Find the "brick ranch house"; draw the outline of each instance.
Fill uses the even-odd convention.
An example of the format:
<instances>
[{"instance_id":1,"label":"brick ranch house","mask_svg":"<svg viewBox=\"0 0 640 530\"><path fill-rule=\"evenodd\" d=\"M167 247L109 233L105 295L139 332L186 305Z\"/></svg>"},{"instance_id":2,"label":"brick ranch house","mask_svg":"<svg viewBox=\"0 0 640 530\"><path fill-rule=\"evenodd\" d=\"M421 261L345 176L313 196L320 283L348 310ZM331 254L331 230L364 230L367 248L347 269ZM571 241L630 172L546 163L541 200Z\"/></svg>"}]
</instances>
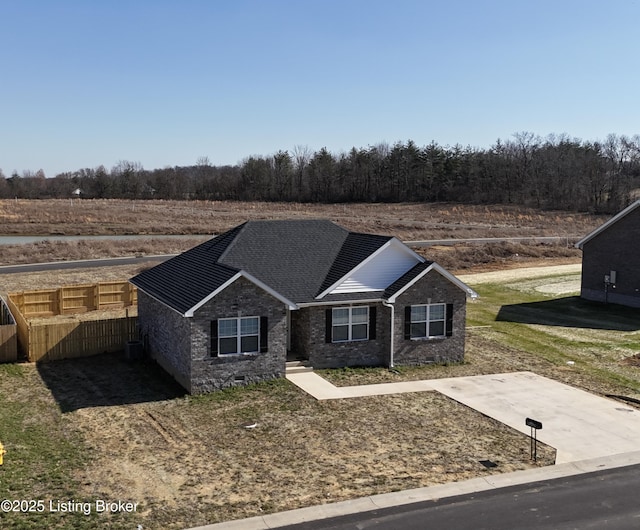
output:
<instances>
[{"instance_id":1,"label":"brick ranch house","mask_svg":"<svg viewBox=\"0 0 640 530\"><path fill-rule=\"evenodd\" d=\"M198 393L285 376L286 360L304 360L316 368L356 366L387 366L462 361L464 356L466 299L478 294L434 262L427 261L394 237L351 232L327 220L286 220L278 221L250 221L135 276L130 281L138 287L139 330L147 352L189 392Z\"/></svg>"},{"instance_id":2,"label":"brick ranch house","mask_svg":"<svg viewBox=\"0 0 640 530\"><path fill-rule=\"evenodd\" d=\"M640 308L640 200L633 203L578 242L576 246L583 251L582 264L581 297L589 300L613 303Z\"/></svg>"}]
</instances>

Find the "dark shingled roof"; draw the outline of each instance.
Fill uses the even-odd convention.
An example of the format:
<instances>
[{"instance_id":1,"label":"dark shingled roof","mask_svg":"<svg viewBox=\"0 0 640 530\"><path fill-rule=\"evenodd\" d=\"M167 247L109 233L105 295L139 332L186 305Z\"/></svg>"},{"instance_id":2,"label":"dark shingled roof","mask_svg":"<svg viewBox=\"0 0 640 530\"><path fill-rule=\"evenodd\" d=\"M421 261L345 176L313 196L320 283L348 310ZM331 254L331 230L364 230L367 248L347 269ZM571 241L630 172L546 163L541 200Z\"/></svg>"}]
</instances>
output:
<instances>
[{"instance_id":1,"label":"dark shingled roof","mask_svg":"<svg viewBox=\"0 0 640 530\"><path fill-rule=\"evenodd\" d=\"M349 235L347 230L327 220L282 220L278 221L253 221L247 222L219 260L223 264L246 271L263 282L288 299L297 302L309 301L313 299L330 269L333 265Z\"/></svg>"},{"instance_id":2,"label":"dark shingled roof","mask_svg":"<svg viewBox=\"0 0 640 530\"><path fill-rule=\"evenodd\" d=\"M235 275L238 270L217 262L218 259L241 229L243 224L233 229L137 275L129 281L148 294L184 314L190 309Z\"/></svg>"},{"instance_id":3,"label":"dark shingled roof","mask_svg":"<svg viewBox=\"0 0 640 530\"><path fill-rule=\"evenodd\" d=\"M425 261L417 264L385 289L383 296L386 300L387 299L404 287L426 269L434 263L430 261Z\"/></svg>"},{"instance_id":4,"label":"dark shingled roof","mask_svg":"<svg viewBox=\"0 0 640 530\"><path fill-rule=\"evenodd\" d=\"M184 314L243 269L284 297L296 303L313 302L318 294L328 288L387 242L392 237L353 233L327 220L280 220L276 221L249 221L219 236L139 274L131 279L132 283L148 294Z\"/></svg>"}]
</instances>

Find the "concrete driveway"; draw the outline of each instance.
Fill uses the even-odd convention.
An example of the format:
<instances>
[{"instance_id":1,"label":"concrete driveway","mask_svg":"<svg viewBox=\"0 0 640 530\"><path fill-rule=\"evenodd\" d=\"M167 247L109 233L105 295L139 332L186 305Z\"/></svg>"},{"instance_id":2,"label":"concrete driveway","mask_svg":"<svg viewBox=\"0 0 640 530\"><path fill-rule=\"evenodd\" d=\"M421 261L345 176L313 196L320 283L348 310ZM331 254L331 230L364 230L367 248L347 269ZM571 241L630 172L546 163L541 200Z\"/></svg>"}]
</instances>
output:
<instances>
[{"instance_id":1,"label":"concrete driveway","mask_svg":"<svg viewBox=\"0 0 640 530\"><path fill-rule=\"evenodd\" d=\"M313 372L286 375L288 379L318 399L341 399L377 395L424 391L437 391L461 403L528 435L531 430L524 422L528 417L541 422L544 427L537 432L538 440L557 449L556 464L566 463L608 456L640 450L640 411L618 401L601 397L529 372L522 372L419 381L345 387L336 387Z\"/></svg>"},{"instance_id":2,"label":"concrete driveway","mask_svg":"<svg viewBox=\"0 0 640 530\"><path fill-rule=\"evenodd\" d=\"M456 378L430 381L432 388L449 397L526 434L530 434L530 428L524 424L527 417L540 421L544 427L537 432L539 440L557 449L556 463L565 463L640 450L640 411L615 400L604 398L529 372L514 373Z\"/></svg>"}]
</instances>

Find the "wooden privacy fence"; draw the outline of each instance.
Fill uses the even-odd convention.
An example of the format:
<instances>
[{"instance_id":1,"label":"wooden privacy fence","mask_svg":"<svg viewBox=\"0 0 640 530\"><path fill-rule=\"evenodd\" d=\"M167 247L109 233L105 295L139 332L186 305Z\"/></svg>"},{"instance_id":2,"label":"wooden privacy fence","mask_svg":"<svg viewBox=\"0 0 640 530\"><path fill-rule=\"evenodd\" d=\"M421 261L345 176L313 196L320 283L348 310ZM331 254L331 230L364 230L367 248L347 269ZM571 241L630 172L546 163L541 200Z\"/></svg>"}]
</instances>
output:
<instances>
[{"instance_id":1,"label":"wooden privacy fence","mask_svg":"<svg viewBox=\"0 0 640 530\"><path fill-rule=\"evenodd\" d=\"M124 349L127 342L137 339L137 317L125 317L119 318L65 322L48 322L30 323L28 330L28 347L25 348L29 361L35 362L59 360L67 358L82 357L103 353L120 351Z\"/></svg>"},{"instance_id":2,"label":"wooden privacy fence","mask_svg":"<svg viewBox=\"0 0 640 530\"><path fill-rule=\"evenodd\" d=\"M101 282L96 284L67 286L56 289L10 293L9 298L25 318L81 313L89 311L123 308L137 304L137 288L128 282L120 281L116 282Z\"/></svg>"},{"instance_id":3,"label":"wooden privacy fence","mask_svg":"<svg viewBox=\"0 0 640 530\"><path fill-rule=\"evenodd\" d=\"M32 362L59 360L66 358L82 357L123 350L127 342L137 339L137 316L127 316L111 318L83 320L29 319L64 314L82 313L86 311L124 308L137 304L137 290L127 282L102 282L94 285L68 286L53 290L30 291L10 294L7 301L9 309L15 318L18 342L27 359Z\"/></svg>"},{"instance_id":4,"label":"wooden privacy fence","mask_svg":"<svg viewBox=\"0 0 640 530\"><path fill-rule=\"evenodd\" d=\"M17 327L16 322L11 312L3 299L0 297L0 362L13 362L17 360Z\"/></svg>"}]
</instances>

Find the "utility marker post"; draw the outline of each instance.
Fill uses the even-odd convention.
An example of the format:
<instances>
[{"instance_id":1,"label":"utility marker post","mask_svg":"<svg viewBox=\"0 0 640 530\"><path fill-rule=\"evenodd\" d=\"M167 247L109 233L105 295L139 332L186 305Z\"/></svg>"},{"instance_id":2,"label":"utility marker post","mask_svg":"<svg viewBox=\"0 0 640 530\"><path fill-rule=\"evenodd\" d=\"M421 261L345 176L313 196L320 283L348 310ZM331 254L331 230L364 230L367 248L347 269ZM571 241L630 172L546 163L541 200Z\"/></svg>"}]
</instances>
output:
<instances>
[{"instance_id":1,"label":"utility marker post","mask_svg":"<svg viewBox=\"0 0 640 530\"><path fill-rule=\"evenodd\" d=\"M542 423L536 420L527 417L525 422L527 426L531 427L531 432L530 439L531 437L530 452L530 457L535 463L537 460L537 430L542 429Z\"/></svg>"}]
</instances>

